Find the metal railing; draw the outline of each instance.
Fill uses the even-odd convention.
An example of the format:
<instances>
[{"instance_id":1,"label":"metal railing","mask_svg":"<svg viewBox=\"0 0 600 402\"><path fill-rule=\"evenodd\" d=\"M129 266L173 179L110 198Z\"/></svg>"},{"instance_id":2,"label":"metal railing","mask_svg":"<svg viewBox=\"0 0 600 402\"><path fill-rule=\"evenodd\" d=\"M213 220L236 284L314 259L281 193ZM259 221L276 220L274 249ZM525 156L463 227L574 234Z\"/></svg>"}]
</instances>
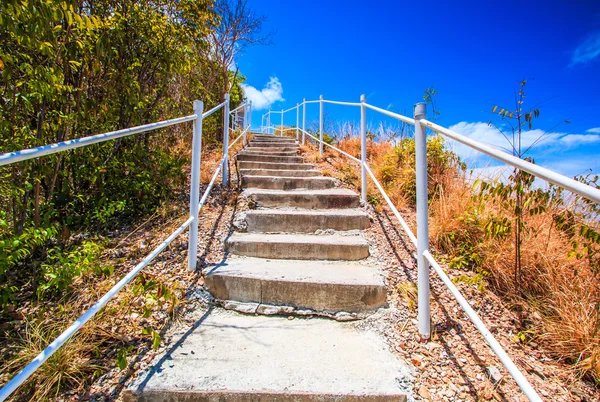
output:
<instances>
[{"instance_id":1,"label":"metal railing","mask_svg":"<svg viewBox=\"0 0 600 402\"><path fill-rule=\"evenodd\" d=\"M281 111L281 126L279 130L281 135L287 130L295 130L302 133L301 141L304 145L307 136L315 140L319 145L319 154L323 156L323 147L327 146L361 165L361 199L367 202L367 176L369 176L417 250L415 257L417 261L418 309L418 326L421 340L425 341L430 338L430 294L429 271L430 265L437 274L505 367L530 401L541 401L540 397L485 325L481 319L453 283L433 256L429 250L426 130L428 128L435 132L516 168L526 171L533 175L600 204L600 190L542 167L488 146L425 119L426 115L426 103L417 103L414 107L414 119L366 103L366 95L361 95L359 103L324 100L322 94L318 100L303 101L287 111ZM366 109L372 110L384 115L414 126L416 161L415 165L416 183L417 234L416 237L402 217L369 167L366 155ZM347 106L360 106L360 129L361 155L359 159L323 141L323 107L325 103ZM319 132L318 138L306 131L306 104L319 103ZM299 127L298 116L295 127L284 128L284 114L289 110L303 108L302 128ZM275 133L276 127L271 126L270 111L263 115L263 130ZM295 138L299 140L298 133Z\"/></svg>"},{"instance_id":2,"label":"metal railing","mask_svg":"<svg viewBox=\"0 0 600 402\"><path fill-rule=\"evenodd\" d=\"M0 390L0 402L6 399L35 372L38 368L76 333L126 285L177 237L189 228L188 253L187 265L189 270L197 270L198 225L199 213L215 183L220 172L223 171L223 185L228 186L228 152L241 137L246 145L246 137L251 125L251 102L244 102L233 111L229 110L230 98L228 93L224 102L206 112L203 112L204 105L202 101L193 101L194 114L187 116L87 137L62 142L14 152L0 154L0 166L11 164L30 159L87 146L119 138L151 131L191 121L193 122L192 156L190 194L190 217L182 224L106 293L6 384ZM224 120L223 129L223 156L208 186L200 200L200 180L202 133L202 121L222 108ZM229 115L243 111L243 130L229 146L228 141L231 128L229 126Z\"/></svg>"}]
</instances>

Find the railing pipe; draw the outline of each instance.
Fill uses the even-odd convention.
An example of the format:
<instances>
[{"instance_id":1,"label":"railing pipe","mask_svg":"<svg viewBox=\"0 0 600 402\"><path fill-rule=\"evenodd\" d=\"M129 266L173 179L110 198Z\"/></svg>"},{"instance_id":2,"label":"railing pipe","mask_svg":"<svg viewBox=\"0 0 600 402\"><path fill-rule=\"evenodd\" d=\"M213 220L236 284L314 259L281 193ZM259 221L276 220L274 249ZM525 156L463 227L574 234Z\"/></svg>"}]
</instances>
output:
<instances>
[{"instance_id":1,"label":"railing pipe","mask_svg":"<svg viewBox=\"0 0 600 402\"><path fill-rule=\"evenodd\" d=\"M225 102L222 102L222 103L214 107L202 115L203 119L208 117L220 109L225 105Z\"/></svg>"},{"instance_id":2,"label":"railing pipe","mask_svg":"<svg viewBox=\"0 0 600 402\"><path fill-rule=\"evenodd\" d=\"M324 107L323 99L323 95L320 95L320 109L319 130L319 140L320 138L319 147L319 156L321 156L322 158L323 152L323 105Z\"/></svg>"},{"instance_id":3,"label":"railing pipe","mask_svg":"<svg viewBox=\"0 0 600 402\"><path fill-rule=\"evenodd\" d=\"M334 101L330 100L323 100L324 103L328 103L337 105L350 106L362 106L361 103L351 102Z\"/></svg>"},{"instance_id":4,"label":"railing pipe","mask_svg":"<svg viewBox=\"0 0 600 402\"><path fill-rule=\"evenodd\" d=\"M188 245L188 270L195 271L197 267L198 221L199 212L198 205L200 186L201 154L202 145L203 101L194 101L193 107L197 117L193 126L191 177L190 182L190 216L194 219L190 225Z\"/></svg>"},{"instance_id":5,"label":"railing pipe","mask_svg":"<svg viewBox=\"0 0 600 402\"><path fill-rule=\"evenodd\" d=\"M363 93L360 98L361 112L360 130L361 150L361 197L363 202L367 202L367 173L366 169L367 159L367 152L366 129L366 97Z\"/></svg>"},{"instance_id":6,"label":"railing pipe","mask_svg":"<svg viewBox=\"0 0 600 402\"><path fill-rule=\"evenodd\" d=\"M281 115L281 125L280 136L283 136L284 120L284 113L285 113L283 109L282 108Z\"/></svg>"},{"instance_id":7,"label":"railing pipe","mask_svg":"<svg viewBox=\"0 0 600 402\"><path fill-rule=\"evenodd\" d=\"M306 98L304 98L303 101L303 113L302 128L303 132L302 137L302 145L306 145L305 144L306 135L305 137L306 121Z\"/></svg>"},{"instance_id":8,"label":"railing pipe","mask_svg":"<svg viewBox=\"0 0 600 402\"><path fill-rule=\"evenodd\" d=\"M366 103L366 107L373 110L385 115L396 119L412 125L415 125L415 120L411 118L380 108Z\"/></svg>"},{"instance_id":9,"label":"railing pipe","mask_svg":"<svg viewBox=\"0 0 600 402\"><path fill-rule=\"evenodd\" d=\"M353 156L332 145L325 143L324 144L324 145L346 156L351 159L360 164L362 163L360 159L356 158ZM310 134L311 133L306 132L306 136L307 135L315 140L315 142L319 142L319 139Z\"/></svg>"},{"instance_id":10,"label":"railing pipe","mask_svg":"<svg viewBox=\"0 0 600 402\"><path fill-rule=\"evenodd\" d=\"M247 102L242 102L241 104L234 109L229 112L231 113L235 113L233 112L237 113L239 109L245 108L247 104Z\"/></svg>"},{"instance_id":11,"label":"railing pipe","mask_svg":"<svg viewBox=\"0 0 600 402\"><path fill-rule=\"evenodd\" d=\"M542 402L542 400L525 377L520 371L488 329L480 318L447 275L442 268L435 260L429 251L425 251L424 256L431 264L433 268L467 315L482 335L491 348L531 402Z\"/></svg>"},{"instance_id":12,"label":"railing pipe","mask_svg":"<svg viewBox=\"0 0 600 402\"><path fill-rule=\"evenodd\" d=\"M222 182L224 186L228 186L228 153L229 131L229 115L230 95L228 92L225 96L224 115L223 113L224 118L223 127L224 125L223 138L223 161L224 159Z\"/></svg>"},{"instance_id":13,"label":"railing pipe","mask_svg":"<svg viewBox=\"0 0 600 402\"><path fill-rule=\"evenodd\" d=\"M540 166L511 155L476 141L424 119L421 123L434 131L446 136L471 148L481 152L493 158L525 171L537 177L566 189L600 204L600 190L586 184L562 175Z\"/></svg>"},{"instance_id":14,"label":"railing pipe","mask_svg":"<svg viewBox=\"0 0 600 402\"><path fill-rule=\"evenodd\" d=\"M427 341L430 337L430 299L429 276L429 264L424 254L428 249L428 199L427 176L427 163L426 132L424 128L420 123L420 120L426 117L426 103L417 103L414 108L415 123L415 136L416 164L415 168L416 178L417 236L418 294L418 324L421 341Z\"/></svg>"},{"instance_id":15,"label":"railing pipe","mask_svg":"<svg viewBox=\"0 0 600 402\"><path fill-rule=\"evenodd\" d=\"M0 401L4 401L22 384L46 361L62 346L84 325L101 309L128 283L180 234L193 222L193 218L189 217L182 225L158 246L114 286L101 298L63 332L25 367L6 384L0 391Z\"/></svg>"},{"instance_id":16,"label":"railing pipe","mask_svg":"<svg viewBox=\"0 0 600 402\"><path fill-rule=\"evenodd\" d=\"M144 125L115 131L86 137L66 141L28 149L8 153L0 154L0 166L6 165L47 155L78 148L123 137L159 129L197 119L195 114L187 116Z\"/></svg>"}]
</instances>

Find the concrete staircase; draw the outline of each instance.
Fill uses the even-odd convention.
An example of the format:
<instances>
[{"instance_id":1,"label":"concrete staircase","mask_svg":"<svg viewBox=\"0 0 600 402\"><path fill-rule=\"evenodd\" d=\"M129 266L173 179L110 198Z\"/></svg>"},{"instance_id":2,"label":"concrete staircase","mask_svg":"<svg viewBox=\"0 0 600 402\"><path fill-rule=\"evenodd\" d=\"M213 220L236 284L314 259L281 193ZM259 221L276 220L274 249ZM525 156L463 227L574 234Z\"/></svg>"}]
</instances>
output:
<instances>
[{"instance_id":1,"label":"concrete staircase","mask_svg":"<svg viewBox=\"0 0 600 402\"><path fill-rule=\"evenodd\" d=\"M206 268L204 272L206 286L222 308L211 313L178 347L168 352L127 391L127 399L141 401L406 401L406 389L401 386L410 375L410 370L392 354L383 340L370 331L361 330L353 321L365 317L386 306L387 288L381 273L369 260L369 244L361 233L371 225L368 216L360 207L359 197L355 192L338 187L334 179L321 176L320 172L297 155L297 142L290 138L256 134L248 147L238 154L237 161L244 189L241 207L248 206L237 219L242 229L229 237L225 243L229 255L224 263ZM298 319L291 321L280 315L330 318Z\"/></svg>"}]
</instances>

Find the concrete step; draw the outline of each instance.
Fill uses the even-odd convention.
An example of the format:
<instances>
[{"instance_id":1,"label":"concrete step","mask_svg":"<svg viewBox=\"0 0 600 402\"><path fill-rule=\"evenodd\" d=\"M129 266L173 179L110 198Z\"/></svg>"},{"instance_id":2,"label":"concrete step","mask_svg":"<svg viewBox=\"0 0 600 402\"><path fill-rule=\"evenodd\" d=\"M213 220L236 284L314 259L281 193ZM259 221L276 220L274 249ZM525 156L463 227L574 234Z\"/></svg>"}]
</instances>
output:
<instances>
[{"instance_id":1,"label":"concrete step","mask_svg":"<svg viewBox=\"0 0 600 402\"><path fill-rule=\"evenodd\" d=\"M240 169L240 175L261 176L271 176L294 177L309 177L320 176L321 172L318 170L299 170L277 169Z\"/></svg>"},{"instance_id":2,"label":"concrete step","mask_svg":"<svg viewBox=\"0 0 600 402\"><path fill-rule=\"evenodd\" d=\"M237 154L237 161L252 161L265 162L288 163L301 163L303 160L303 158L299 156L274 156L267 154L260 153L254 154L242 154Z\"/></svg>"},{"instance_id":3,"label":"concrete step","mask_svg":"<svg viewBox=\"0 0 600 402\"><path fill-rule=\"evenodd\" d=\"M333 235L280 234L235 233L226 240L226 249L233 254L252 257L284 259L315 260L359 260L369 257L369 245L363 237L355 235L345 236L337 234Z\"/></svg>"},{"instance_id":4,"label":"concrete step","mask_svg":"<svg viewBox=\"0 0 600 402\"><path fill-rule=\"evenodd\" d=\"M260 142L251 141L248 145L252 148L259 148L280 147L284 147L296 149L299 147L294 143L292 142L276 142L258 141Z\"/></svg>"},{"instance_id":5,"label":"concrete step","mask_svg":"<svg viewBox=\"0 0 600 402\"><path fill-rule=\"evenodd\" d=\"M374 267L353 262L337 261L275 261L256 258L231 258L225 263L205 268L205 284L212 295L219 300L261 304L267 306L286 306L298 310L308 310L333 315L339 312L358 313L368 313L386 305L387 288L380 272ZM276 308L261 308L253 306L259 310L250 313L276 313Z\"/></svg>"},{"instance_id":6,"label":"concrete step","mask_svg":"<svg viewBox=\"0 0 600 402\"><path fill-rule=\"evenodd\" d=\"M239 155L258 155L279 156L298 156L298 153L295 151L274 151L264 152L260 151L260 148L247 148L237 154ZM259 149L258 151L256 150Z\"/></svg>"},{"instance_id":7,"label":"concrete step","mask_svg":"<svg viewBox=\"0 0 600 402\"><path fill-rule=\"evenodd\" d=\"M274 135L270 134L271 135L254 135L253 138L255 139L262 140L260 139L271 140L284 140L293 141L296 139L291 137L285 136Z\"/></svg>"},{"instance_id":8,"label":"concrete step","mask_svg":"<svg viewBox=\"0 0 600 402\"><path fill-rule=\"evenodd\" d=\"M253 152L263 153L280 152L292 152L296 153L297 152L297 148L291 147L248 147L244 149L244 151Z\"/></svg>"},{"instance_id":9,"label":"concrete step","mask_svg":"<svg viewBox=\"0 0 600 402\"><path fill-rule=\"evenodd\" d=\"M301 319L289 320L284 317L252 316L221 310L213 310L199 317L193 327L180 330L173 338L172 345L156 357L149 370L140 374L136 380L124 393L125 402L190 402L194 401L249 402L309 402L404 402L410 391L403 383L412 381L411 369L393 353L383 339L371 330L361 330L353 323L342 323L320 319Z\"/></svg>"},{"instance_id":10,"label":"concrete step","mask_svg":"<svg viewBox=\"0 0 600 402\"><path fill-rule=\"evenodd\" d=\"M238 165L240 169L262 169L285 170L313 170L314 166L315 165L303 163L291 163L271 162L249 161L238 161Z\"/></svg>"},{"instance_id":11,"label":"concrete step","mask_svg":"<svg viewBox=\"0 0 600 402\"><path fill-rule=\"evenodd\" d=\"M285 143L288 144L295 144L297 143L295 139L293 138L280 137L262 138L258 137L260 138L254 138L253 137L252 142L269 142L281 144Z\"/></svg>"},{"instance_id":12,"label":"concrete step","mask_svg":"<svg viewBox=\"0 0 600 402\"><path fill-rule=\"evenodd\" d=\"M356 193L348 189L340 188L334 188L323 190L297 190L289 191L262 189L247 189L242 193L247 197L258 207L273 207L278 208L289 207L311 209L327 209L356 208L360 206L360 198Z\"/></svg>"},{"instance_id":13,"label":"concrete step","mask_svg":"<svg viewBox=\"0 0 600 402\"><path fill-rule=\"evenodd\" d=\"M248 232L276 233L280 232L313 233L317 230L333 229L337 231L356 230L362 230L366 229L371 225L367 214L359 209L325 210L287 210L269 209L267 210L250 210L246 212L245 218Z\"/></svg>"},{"instance_id":14,"label":"concrete step","mask_svg":"<svg viewBox=\"0 0 600 402\"><path fill-rule=\"evenodd\" d=\"M284 190L307 189L327 189L335 187L336 181L335 179L328 177L291 177L269 176L252 176L246 175L242 177L242 187L247 188L273 189Z\"/></svg>"}]
</instances>

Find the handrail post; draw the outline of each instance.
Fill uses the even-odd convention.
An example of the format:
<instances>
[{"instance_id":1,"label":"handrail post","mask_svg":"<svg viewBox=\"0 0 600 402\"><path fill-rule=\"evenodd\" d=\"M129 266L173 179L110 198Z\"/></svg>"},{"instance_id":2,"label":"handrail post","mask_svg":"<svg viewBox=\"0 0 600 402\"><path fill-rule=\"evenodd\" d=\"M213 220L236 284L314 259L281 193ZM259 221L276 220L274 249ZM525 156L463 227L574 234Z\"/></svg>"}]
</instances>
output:
<instances>
[{"instance_id":1,"label":"handrail post","mask_svg":"<svg viewBox=\"0 0 600 402\"><path fill-rule=\"evenodd\" d=\"M223 139L223 170L222 183L224 186L228 186L228 154L229 132L229 121L230 99L230 95L228 92L225 96L225 104L223 108L224 112L224 119L223 126L224 124Z\"/></svg>"},{"instance_id":2,"label":"handrail post","mask_svg":"<svg viewBox=\"0 0 600 402\"><path fill-rule=\"evenodd\" d=\"M284 113L285 113L283 109L282 108L281 115L281 123L280 132L280 136L283 136L284 118Z\"/></svg>"},{"instance_id":3,"label":"handrail post","mask_svg":"<svg viewBox=\"0 0 600 402\"><path fill-rule=\"evenodd\" d=\"M320 110L319 131L319 136L320 140L319 145L319 156L323 156L323 104L324 106L323 99L323 95L320 95Z\"/></svg>"},{"instance_id":4,"label":"handrail post","mask_svg":"<svg viewBox=\"0 0 600 402\"><path fill-rule=\"evenodd\" d=\"M243 121L242 129L243 131L243 144L245 147L246 143L246 134L247 130L246 129L248 125L248 117L249 105L246 103L243 109L244 110Z\"/></svg>"},{"instance_id":5,"label":"handrail post","mask_svg":"<svg viewBox=\"0 0 600 402\"><path fill-rule=\"evenodd\" d=\"M249 101L248 106L248 122L247 120L248 127L248 131L251 131L252 121L252 101Z\"/></svg>"},{"instance_id":6,"label":"handrail post","mask_svg":"<svg viewBox=\"0 0 600 402\"><path fill-rule=\"evenodd\" d=\"M303 112L302 131L303 129L302 136L302 145L305 145L305 141L306 137L305 133L306 125L306 98L304 98L303 101Z\"/></svg>"},{"instance_id":7,"label":"handrail post","mask_svg":"<svg viewBox=\"0 0 600 402\"><path fill-rule=\"evenodd\" d=\"M429 273L429 264L423 253L428 250L428 201L426 132L420 121L426 117L426 103L417 103L414 108L415 127L416 171L416 198L417 220L417 254L418 276L418 321L419 333L421 341L427 341L430 337L430 296Z\"/></svg>"},{"instance_id":8,"label":"handrail post","mask_svg":"<svg viewBox=\"0 0 600 402\"><path fill-rule=\"evenodd\" d=\"M270 126L271 128L271 123L270 119L271 111L269 110L267 114L267 132L269 135L271 130Z\"/></svg>"},{"instance_id":9,"label":"handrail post","mask_svg":"<svg viewBox=\"0 0 600 402\"><path fill-rule=\"evenodd\" d=\"M298 103L297 102L296 111L296 141L300 140L299 139L299 129L298 131L299 125L299 115L300 107L299 109L300 104Z\"/></svg>"},{"instance_id":10,"label":"handrail post","mask_svg":"<svg viewBox=\"0 0 600 402\"><path fill-rule=\"evenodd\" d=\"M202 138L202 126L203 102L196 99L193 103L193 108L196 118L193 123L192 157L190 191L190 216L194 218L189 227L188 252L188 270L194 271L197 267L197 254L198 234L199 212L200 173Z\"/></svg>"},{"instance_id":11,"label":"handrail post","mask_svg":"<svg viewBox=\"0 0 600 402\"><path fill-rule=\"evenodd\" d=\"M366 127L366 97L364 94L360 96L361 108L360 134L361 144L361 197L363 202L367 202L367 173L366 169L367 159L366 155L367 155Z\"/></svg>"}]
</instances>

